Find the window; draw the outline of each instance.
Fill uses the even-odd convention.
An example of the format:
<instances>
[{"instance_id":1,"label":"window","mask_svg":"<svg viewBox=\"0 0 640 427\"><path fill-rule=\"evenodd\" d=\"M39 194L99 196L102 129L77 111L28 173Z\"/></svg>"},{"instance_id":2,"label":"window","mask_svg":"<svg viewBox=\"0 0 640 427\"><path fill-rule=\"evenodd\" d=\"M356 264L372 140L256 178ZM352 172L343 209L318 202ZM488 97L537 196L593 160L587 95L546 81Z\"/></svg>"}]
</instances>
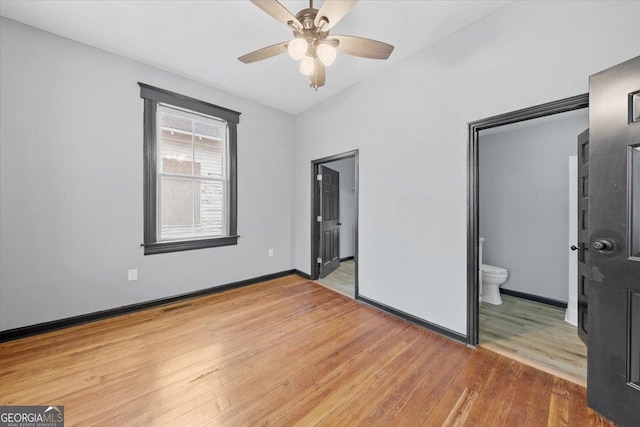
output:
<instances>
[{"instance_id":1,"label":"window","mask_svg":"<svg viewBox=\"0 0 640 427\"><path fill-rule=\"evenodd\" d=\"M236 167L237 127L240 113L147 85L139 83L144 104L144 249L145 255L220 246L237 244L237 204Z\"/></svg>"}]
</instances>

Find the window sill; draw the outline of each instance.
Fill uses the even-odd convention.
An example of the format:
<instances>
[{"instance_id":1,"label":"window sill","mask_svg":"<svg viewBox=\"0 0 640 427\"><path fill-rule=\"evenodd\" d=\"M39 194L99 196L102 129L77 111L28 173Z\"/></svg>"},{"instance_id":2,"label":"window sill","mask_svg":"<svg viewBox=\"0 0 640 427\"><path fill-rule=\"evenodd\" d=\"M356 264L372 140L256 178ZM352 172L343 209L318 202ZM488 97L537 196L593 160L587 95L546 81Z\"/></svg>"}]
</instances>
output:
<instances>
[{"instance_id":1,"label":"window sill","mask_svg":"<svg viewBox=\"0 0 640 427\"><path fill-rule=\"evenodd\" d=\"M239 236L225 236L221 237L194 240L168 241L153 243L145 243L140 246L144 246L144 255L149 255L183 251L201 249L224 246L236 245Z\"/></svg>"}]
</instances>

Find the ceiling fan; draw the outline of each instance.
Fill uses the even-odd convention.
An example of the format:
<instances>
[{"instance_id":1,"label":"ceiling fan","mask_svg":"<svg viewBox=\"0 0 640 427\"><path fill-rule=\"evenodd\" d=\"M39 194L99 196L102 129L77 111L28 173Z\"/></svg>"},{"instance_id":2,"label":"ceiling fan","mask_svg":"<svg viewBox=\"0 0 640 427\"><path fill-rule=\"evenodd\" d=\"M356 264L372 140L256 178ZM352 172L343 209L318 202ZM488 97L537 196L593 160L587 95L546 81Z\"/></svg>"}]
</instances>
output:
<instances>
[{"instance_id":1,"label":"ceiling fan","mask_svg":"<svg viewBox=\"0 0 640 427\"><path fill-rule=\"evenodd\" d=\"M280 43L260 49L237 58L244 63L252 63L288 52L293 59L300 60L300 73L309 76L311 87L315 89L324 85L326 80L325 67L331 65L334 61L338 52L345 54L364 58L377 59L387 59L395 47L379 41L359 37L342 35L330 35L330 29L339 22L354 5L357 0L325 0L319 10L313 7L313 0L309 0L309 8L302 9L295 16L280 3L276 0L251 0L254 4L293 31L293 40Z\"/></svg>"}]
</instances>

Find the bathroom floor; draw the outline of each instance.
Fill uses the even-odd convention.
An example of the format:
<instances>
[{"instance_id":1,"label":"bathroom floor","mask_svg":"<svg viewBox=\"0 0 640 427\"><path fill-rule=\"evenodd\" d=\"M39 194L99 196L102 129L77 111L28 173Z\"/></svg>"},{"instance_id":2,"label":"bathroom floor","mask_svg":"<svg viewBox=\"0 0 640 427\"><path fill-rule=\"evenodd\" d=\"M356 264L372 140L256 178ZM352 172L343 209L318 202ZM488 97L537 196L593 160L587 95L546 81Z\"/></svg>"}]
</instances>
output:
<instances>
[{"instance_id":1,"label":"bathroom floor","mask_svg":"<svg viewBox=\"0 0 640 427\"><path fill-rule=\"evenodd\" d=\"M480 345L501 354L515 359L561 377L586 386L587 348L578 337L577 328L564 321L565 310L544 304L502 294L503 305L480 304Z\"/></svg>"},{"instance_id":2,"label":"bathroom floor","mask_svg":"<svg viewBox=\"0 0 640 427\"><path fill-rule=\"evenodd\" d=\"M355 299L355 260L342 261L339 267L334 271L324 278L316 280L317 282L326 286L334 290Z\"/></svg>"}]
</instances>

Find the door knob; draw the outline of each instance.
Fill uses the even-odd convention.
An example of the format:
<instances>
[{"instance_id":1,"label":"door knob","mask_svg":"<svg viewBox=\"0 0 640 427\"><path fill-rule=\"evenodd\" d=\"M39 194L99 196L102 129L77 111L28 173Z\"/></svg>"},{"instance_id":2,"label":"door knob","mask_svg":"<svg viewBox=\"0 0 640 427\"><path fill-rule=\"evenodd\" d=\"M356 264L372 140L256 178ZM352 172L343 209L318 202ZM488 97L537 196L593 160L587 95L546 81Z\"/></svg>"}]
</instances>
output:
<instances>
[{"instance_id":1,"label":"door knob","mask_svg":"<svg viewBox=\"0 0 640 427\"><path fill-rule=\"evenodd\" d=\"M581 245L579 242L578 246L574 245L573 245L569 248L573 251L579 250Z\"/></svg>"},{"instance_id":2,"label":"door knob","mask_svg":"<svg viewBox=\"0 0 640 427\"><path fill-rule=\"evenodd\" d=\"M337 225L340 226L343 224L340 222L338 222Z\"/></svg>"},{"instance_id":3,"label":"door knob","mask_svg":"<svg viewBox=\"0 0 640 427\"><path fill-rule=\"evenodd\" d=\"M593 244L593 248L597 250L605 252L610 251L612 250L613 246L613 245L610 241L603 239L602 239L595 241Z\"/></svg>"}]
</instances>

